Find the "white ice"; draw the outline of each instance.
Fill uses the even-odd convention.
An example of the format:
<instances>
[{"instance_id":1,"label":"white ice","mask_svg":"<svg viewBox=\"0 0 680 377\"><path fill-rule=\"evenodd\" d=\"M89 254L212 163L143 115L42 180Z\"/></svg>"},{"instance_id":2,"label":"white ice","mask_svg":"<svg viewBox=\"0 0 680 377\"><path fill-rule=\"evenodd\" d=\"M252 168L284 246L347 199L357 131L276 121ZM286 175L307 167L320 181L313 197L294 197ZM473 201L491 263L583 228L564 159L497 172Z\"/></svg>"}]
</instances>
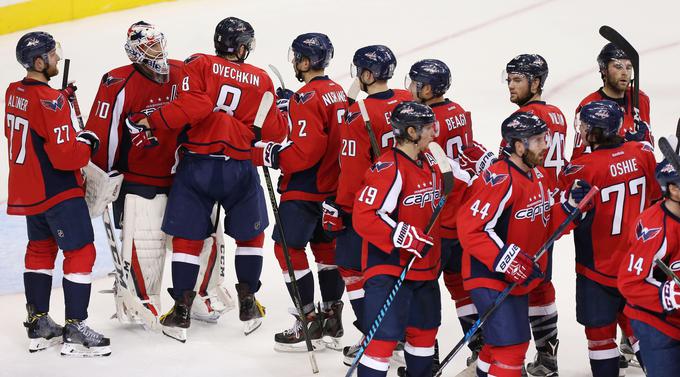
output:
<instances>
[{"instance_id":1,"label":"white ice","mask_svg":"<svg viewBox=\"0 0 680 377\"><path fill-rule=\"evenodd\" d=\"M396 52L399 63L391 86L400 87L411 63L423 58L441 58L453 69L453 84L448 96L472 112L475 137L494 151L500 139L499 124L515 108L500 77L506 62L519 53L541 53L549 62L550 70L544 98L561 108L569 120L578 101L601 85L595 58L605 41L596 32L603 23L618 29L641 53L641 87L652 99L652 127L657 137L674 132L678 108L680 41L677 23L678 5L669 1L464 1L362 1L358 0L228 1L189 0L164 3L38 28L52 33L61 43L66 56L72 59L70 77L76 80L82 110L87 115L102 74L112 68L129 63L122 48L129 24L141 20L155 23L165 32L171 57L181 59L195 52L211 52L214 27L220 19L233 15L250 21L257 32L257 48L248 61L263 68L270 63L280 67L289 88L299 87L286 60L287 47L296 35L313 30L327 33L335 45L335 57L327 73L347 88L350 80L348 70L353 52L362 45L384 43ZM94 360L61 359L55 349L31 355L26 351L27 341L21 322L24 318L24 298L21 289L26 234L23 218L0 215L0 295L0 305L5 308L0 315L0 376L126 376L223 374L237 376L309 376L311 371L305 354L284 354L273 352L273 334L292 325L292 317L286 313L290 304L269 237L259 298L267 308L267 317L259 330L247 337L242 335L236 312L230 312L216 326L196 322L189 331L189 341L183 345L164 336L121 325L109 318L114 311L112 296L96 293L112 286L112 279L106 277L94 281L89 324L112 338L112 357ZM584 332L575 320L573 243L567 236L556 244L554 276L558 296L560 343L559 363L561 376L590 376ZM4 87L24 76L14 57L15 43L23 32L0 36L0 49L7 57L0 62L0 85ZM439 338L443 355L462 337L448 292L442 289L444 319ZM322 376L344 376L340 353L328 350L316 353ZM103 238L100 220L96 219L98 262L96 270L99 277L111 269L110 255ZM63 292L56 287L52 299L52 317L63 322ZM7 156L0 154L0 199L6 200ZM353 314L345 308L346 344L354 343L359 336L352 326ZM467 353L464 349L443 375L452 376L462 368ZM231 254L229 285L233 286L233 258ZM573 130L569 128L567 151L571 150ZM642 376L642 371L629 369L628 376ZM0 149L6 150L6 140L0 137ZM164 295L164 309L170 306L169 297ZM59 86L62 77L56 77L51 84Z\"/></svg>"}]
</instances>

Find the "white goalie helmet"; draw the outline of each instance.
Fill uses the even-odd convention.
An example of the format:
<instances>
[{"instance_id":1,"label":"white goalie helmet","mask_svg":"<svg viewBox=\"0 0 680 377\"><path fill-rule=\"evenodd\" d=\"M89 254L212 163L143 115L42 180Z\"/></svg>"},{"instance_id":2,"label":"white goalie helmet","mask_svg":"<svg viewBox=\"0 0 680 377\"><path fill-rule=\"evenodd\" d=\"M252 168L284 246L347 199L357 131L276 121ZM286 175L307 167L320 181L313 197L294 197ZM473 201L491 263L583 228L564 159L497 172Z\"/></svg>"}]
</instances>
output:
<instances>
[{"instance_id":1,"label":"white goalie helmet","mask_svg":"<svg viewBox=\"0 0 680 377\"><path fill-rule=\"evenodd\" d=\"M143 21L136 22L128 29L125 47L126 52L129 58L133 63L138 64L147 69L153 80L159 83L167 83L169 80L169 67L167 58L166 41L164 34L159 31L155 26Z\"/></svg>"}]
</instances>

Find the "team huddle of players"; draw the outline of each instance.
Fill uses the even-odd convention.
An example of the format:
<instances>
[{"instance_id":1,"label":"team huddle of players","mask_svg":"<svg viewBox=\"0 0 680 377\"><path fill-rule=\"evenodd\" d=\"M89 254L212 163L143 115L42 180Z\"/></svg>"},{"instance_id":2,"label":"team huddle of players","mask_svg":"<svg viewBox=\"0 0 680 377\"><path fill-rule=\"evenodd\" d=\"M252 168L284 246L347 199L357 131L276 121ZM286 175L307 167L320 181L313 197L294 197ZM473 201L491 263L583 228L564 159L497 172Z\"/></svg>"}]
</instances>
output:
<instances>
[{"instance_id":1,"label":"team huddle of players","mask_svg":"<svg viewBox=\"0 0 680 377\"><path fill-rule=\"evenodd\" d=\"M167 58L164 35L153 25L139 21L128 29L125 51L133 63L104 73L84 129L79 126L74 85L54 90L46 83L59 72L60 46L47 32L29 32L18 41L17 58L27 71L27 77L6 89L6 131L10 164L8 214L27 216L28 238L24 276L31 352L62 343L62 355L109 356L110 340L85 325L95 253L89 207L94 170L108 177L124 175L119 195L112 205L115 226L122 229L122 247L114 253L126 270L114 288L117 316L120 322L159 326L166 335L185 342L192 318L213 322L234 305L222 281L223 233L234 239L239 314L246 335L259 328L266 310L254 296L260 288L265 228L270 224L257 166L280 170L280 203L273 232L274 252L293 302L298 306L293 327L274 335L276 350L287 351L328 348L341 350L348 365L360 351L359 376L385 376L392 358L402 355L399 376L429 377L439 369L436 335L441 322L440 274L455 303L461 327L466 333L509 284L518 284L469 343L471 354L465 376L557 376L557 314L552 276L552 250L535 258L541 247L593 189L599 191L567 229L575 231L577 319L585 328L593 377L615 376L635 358L651 377L680 375L680 287L654 267L657 258L680 270L680 176L666 161L656 164L649 122L649 98L641 92L634 108L630 86L633 68L625 52L610 43L597 56L604 86L584 99L576 110L576 143L569 162L564 151L567 126L563 112L540 99L548 74L547 62L537 54L518 55L505 66L510 100L520 107L501 124L502 141L497 157L474 140L470 112L444 96L451 85L451 71L442 60L422 59L411 66L403 89L389 89L397 61L390 48L377 44L356 50L351 73L355 80L348 94L323 73L335 53L329 37L320 33L305 33L294 38L288 54L297 80L304 84L297 92L275 87L266 72L245 62L255 46L254 28L247 22L230 16L217 25L214 36L215 54L194 54L182 62ZM414 261L399 291L368 346L342 346L344 290L356 317L355 326L366 335L410 258ZM61 327L48 316L52 274L58 248L63 250L66 324ZM172 249L172 310L160 316L160 290L166 247ZM444 150L455 181L452 192L444 193L443 172L429 148L434 142ZM314 278L304 249L309 245L315 258L321 301L316 305ZM535 360L523 366L532 333L537 351ZM89 198L86 205L81 170L93 161L85 172ZM617 325L623 330L622 357L616 341ZM267 96L276 97L276 106L260 108ZM439 217L436 209L445 194L446 201ZM357 101L359 90L368 96Z\"/></svg>"}]
</instances>

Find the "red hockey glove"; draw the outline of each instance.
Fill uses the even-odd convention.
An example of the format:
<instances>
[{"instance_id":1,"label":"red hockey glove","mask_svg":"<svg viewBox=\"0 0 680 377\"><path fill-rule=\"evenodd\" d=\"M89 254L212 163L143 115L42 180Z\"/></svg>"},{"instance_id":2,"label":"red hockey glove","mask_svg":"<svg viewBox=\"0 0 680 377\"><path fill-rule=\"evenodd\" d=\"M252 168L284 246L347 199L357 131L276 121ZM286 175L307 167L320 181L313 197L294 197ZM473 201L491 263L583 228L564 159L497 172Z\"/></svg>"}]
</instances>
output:
<instances>
[{"instance_id":1,"label":"red hockey glove","mask_svg":"<svg viewBox=\"0 0 680 377\"><path fill-rule=\"evenodd\" d=\"M669 312L680 308L680 288L674 280L670 280L662 284L659 290L660 294L661 303L665 311Z\"/></svg>"},{"instance_id":2,"label":"red hockey glove","mask_svg":"<svg viewBox=\"0 0 680 377\"><path fill-rule=\"evenodd\" d=\"M494 263L494 271L504 273L507 281L520 284L528 284L535 279L543 276L538 265L530 256L525 253L517 246L513 244L507 244L500 252Z\"/></svg>"},{"instance_id":3,"label":"red hockey glove","mask_svg":"<svg viewBox=\"0 0 680 377\"><path fill-rule=\"evenodd\" d=\"M75 93L77 89L74 82L70 82L66 87L66 88L59 90L66 98L69 102L73 102L75 98Z\"/></svg>"},{"instance_id":4,"label":"red hockey glove","mask_svg":"<svg viewBox=\"0 0 680 377\"><path fill-rule=\"evenodd\" d=\"M134 113L127 116L125 120L125 123L130 134L132 143L136 148L147 148L154 147L159 145L157 138L151 135L151 129L140 121L147 119L145 113Z\"/></svg>"},{"instance_id":5,"label":"red hockey glove","mask_svg":"<svg viewBox=\"0 0 680 377\"><path fill-rule=\"evenodd\" d=\"M477 175L486 170L496 160L496 156L491 152L486 149L483 145L473 141L472 145L467 146L460 151L459 158L459 163L460 167L468 172L471 176Z\"/></svg>"},{"instance_id":6,"label":"red hockey glove","mask_svg":"<svg viewBox=\"0 0 680 377\"><path fill-rule=\"evenodd\" d=\"M323 211L322 221L323 229L331 234L343 231L346 227L344 224L344 218L347 214L335 203L329 199L322 203L322 207Z\"/></svg>"},{"instance_id":7,"label":"red hockey glove","mask_svg":"<svg viewBox=\"0 0 680 377\"><path fill-rule=\"evenodd\" d=\"M83 143L89 146L91 150L91 155L94 155L97 151L99 147L100 141L98 137L94 132L87 130L83 130L78 133L76 137L76 141Z\"/></svg>"},{"instance_id":8,"label":"red hockey glove","mask_svg":"<svg viewBox=\"0 0 680 377\"><path fill-rule=\"evenodd\" d=\"M418 258L423 258L432 246L434 241L432 237L424 233L420 229L403 222L399 222L396 227L392 231L391 236L395 247L404 249L409 252L414 254Z\"/></svg>"}]
</instances>

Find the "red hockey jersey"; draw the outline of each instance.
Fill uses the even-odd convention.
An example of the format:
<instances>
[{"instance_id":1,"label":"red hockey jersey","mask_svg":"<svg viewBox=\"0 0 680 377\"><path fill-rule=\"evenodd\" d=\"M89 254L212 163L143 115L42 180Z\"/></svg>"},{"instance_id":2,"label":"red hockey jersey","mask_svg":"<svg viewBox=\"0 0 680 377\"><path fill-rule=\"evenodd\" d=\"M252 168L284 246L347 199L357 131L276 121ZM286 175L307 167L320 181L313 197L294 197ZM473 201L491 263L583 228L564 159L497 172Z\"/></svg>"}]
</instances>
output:
<instances>
[{"instance_id":1,"label":"red hockey jersey","mask_svg":"<svg viewBox=\"0 0 680 377\"><path fill-rule=\"evenodd\" d=\"M282 201L291 200L321 201L336 194L338 182L337 178L340 174L339 162L340 150L340 127L344 121L347 110L347 97L342 87L324 75L313 79L297 91L289 102L289 115L291 126L289 139L292 143L281 150L279 156L282 175L279 185Z\"/></svg>"},{"instance_id":2,"label":"red hockey jersey","mask_svg":"<svg viewBox=\"0 0 680 377\"><path fill-rule=\"evenodd\" d=\"M627 302L624 312L629 318L638 320L646 323L676 340L680 340L680 311L676 310L670 313L665 313L660 302L659 286L669 279L654 263L655 259L661 259L677 274L680 269L680 219L667 210L663 203L657 203L643 212L635 221L634 226L630 228L627 249L620 264L618 279L618 287Z\"/></svg>"},{"instance_id":3,"label":"red hockey jersey","mask_svg":"<svg viewBox=\"0 0 680 377\"><path fill-rule=\"evenodd\" d=\"M556 181L541 167L537 167L525 173L507 158L496 162L473 183L471 196L458 212L458 235L463 249L462 272L465 290L481 287L502 291L508 284L502 273L494 272L494 263L502 248L507 244L515 244L529 255L535 255L540 247L566 218L566 214L557 198ZM541 282L539 278L527 285L519 286L512 291L513 296L527 294ZM548 253L545 253L538 262L542 271L548 275Z\"/></svg>"},{"instance_id":4,"label":"red hockey jersey","mask_svg":"<svg viewBox=\"0 0 680 377\"><path fill-rule=\"evenodd\" d=\"M527 112L535 115L545 122L550 132L550 143L543 165L546 170L556 179L557 179L564 166L568 163L565 153L565 144L567 127L566 124L566 118L560 109L543 101L531 101L518 109L516 112ZM508 143L502 139L500 147L499 156L504 157L503 150Z\"/></svg>"},{"instance_id":5,"label":"red hockey jersey","mask_svg":"<svg viewBox=\"0 0 680 377\"><path fill-rule=\"evenodd\" d=\"M574 146L571 158L573 159L584 153L590 152L583 145L579 129L580 122L579 115L581 108L585 105L591 102L601 100L611 100L619 104L624 112L624 118L623 123L619 131L619 135L623 137L627 131L633 131L635 127L634 122L634 113L631 102L632 88L629 87L626 91L623 98L619 99L610 98L604 92L602 88L597 91L590 94L581 101L576 109L574 124L575 132ZM643 91L639 91L639 115L641 120L651 125L650 120L650 99ZM654 140L651 131L647 133L644 140L654 146Z\"/></svg>"},{"instance_id":6,"label":"red hockey jersey","mask_svg":"<svg viewBox=\"0 0 680 377\"><path fill-rule=\"evenodd\" d=\"M366 171L378 156L373 156L368 133L366 129L366 124L362 116L357 101L349 107L345 121L341 126L341 132L340 177L339 175L337 194L335 202L347 213L351 213L356 193L361 184L362 179ZM376 140L382 154L394 147L394 139L391 126L389 121L392 110L401 102L413 99L409 91L396 89L370 95L364 100L366 108Z\"/></svg>"},{"instance_id":7,"label":"red hockey jersey","mask_svg":"<svg viewBox=\"0 0 680 377\"><path fill-rule=\"evenodd\" d=\"M111 70L103 76L86 124L86 128L96 133L100 140L100 148L91 160L105 171L117 170L124 174L125 181L159 187L169 187L173 181L171 171L175 161L175 153L178 146L178 139L181 129L170 129L160 128L153 131L159 142L159 147L142 149L132 146L130 133L125 125L125 119L130 113L143 112L148 115L176 98L182 79L182 62L177 60L169 60L170 71L168 84L160 84L146 77L131 64Z\"/></svg>"},{"instance_id":8,"label":"red hockey jersey","mask_svg":"<svg viewBox=\"0 0 680 377\"><path fill-rule=\"evenodd\" d=\"M221 57L203 54L195 54L185 60L179 98L164 106L150 115L149 119L152 129L161 128L181 128L188 126L181 136L181 144L191 152L202 154L222 154L237 159L250 159L251 146L254 136L252 127L263 93L267 91L274 93L272 81L264 70L245 63L231 62ZM262 133L262 140L282 141L287 133L287 123L276 107L272 106L263 126Z\"/></svg>"},{"instance_id":9,"label":"red hockey jersey","mask_svg":"<svg viewBox=\"0 0 680 377\"><path fill-rule=\"evenodd\" d=\"M81 168L88 164L91 149L85 144L76 141L77 123L73 109L65 96L45 83L26 78L21 81L10 84L5 94L5 135L7 139L9 167L7 213L11 215L33 215L41 213L67 199L83 196Z\"/></svg>"},{"instance_id":10,"label":"red hockey jersey","mask_svg":"<svg viewBox=\"0 0 680 377\"><path fill-rule=\"evenodd\" d=\"M565 168L560 178L560 188L567 190L577 178L600 188L600 192L593 201L594 207L576 229L574 236L576 256L576 272L606 286L616 287L616 277L619 265L626 251L627 231L635 226L635 218L651 204L651 200L661 197L660 189L655 179L654 172L656 164L652 148L648 143L630 142L610 147L600 147L591 152L575 159Z\"/></svg>"},{"instance_id":11,"label":"red hockey jersey","mask_svg":"<svg viewBox=\"0 0 680 377\"><path fill-rule=\"evenodd\" d=\"M412 254L405 250L395 248L390 234L399 221L403 221L424 231L441 196L442 190L441 173L433 157L426 152L415 161L399 150L395 148L382 155L374 165L366 172L362 186L358 192L354 205L353 220L353 227L362 238L362 268L365 280L380 274L399 276ZM429 234L434 238L434 245L422 259L416 259L406 276L406 280L430 280L437 279L440 269L441 252L440 247L439 225L437 220Z\"/></svg>"}]
</instances>

